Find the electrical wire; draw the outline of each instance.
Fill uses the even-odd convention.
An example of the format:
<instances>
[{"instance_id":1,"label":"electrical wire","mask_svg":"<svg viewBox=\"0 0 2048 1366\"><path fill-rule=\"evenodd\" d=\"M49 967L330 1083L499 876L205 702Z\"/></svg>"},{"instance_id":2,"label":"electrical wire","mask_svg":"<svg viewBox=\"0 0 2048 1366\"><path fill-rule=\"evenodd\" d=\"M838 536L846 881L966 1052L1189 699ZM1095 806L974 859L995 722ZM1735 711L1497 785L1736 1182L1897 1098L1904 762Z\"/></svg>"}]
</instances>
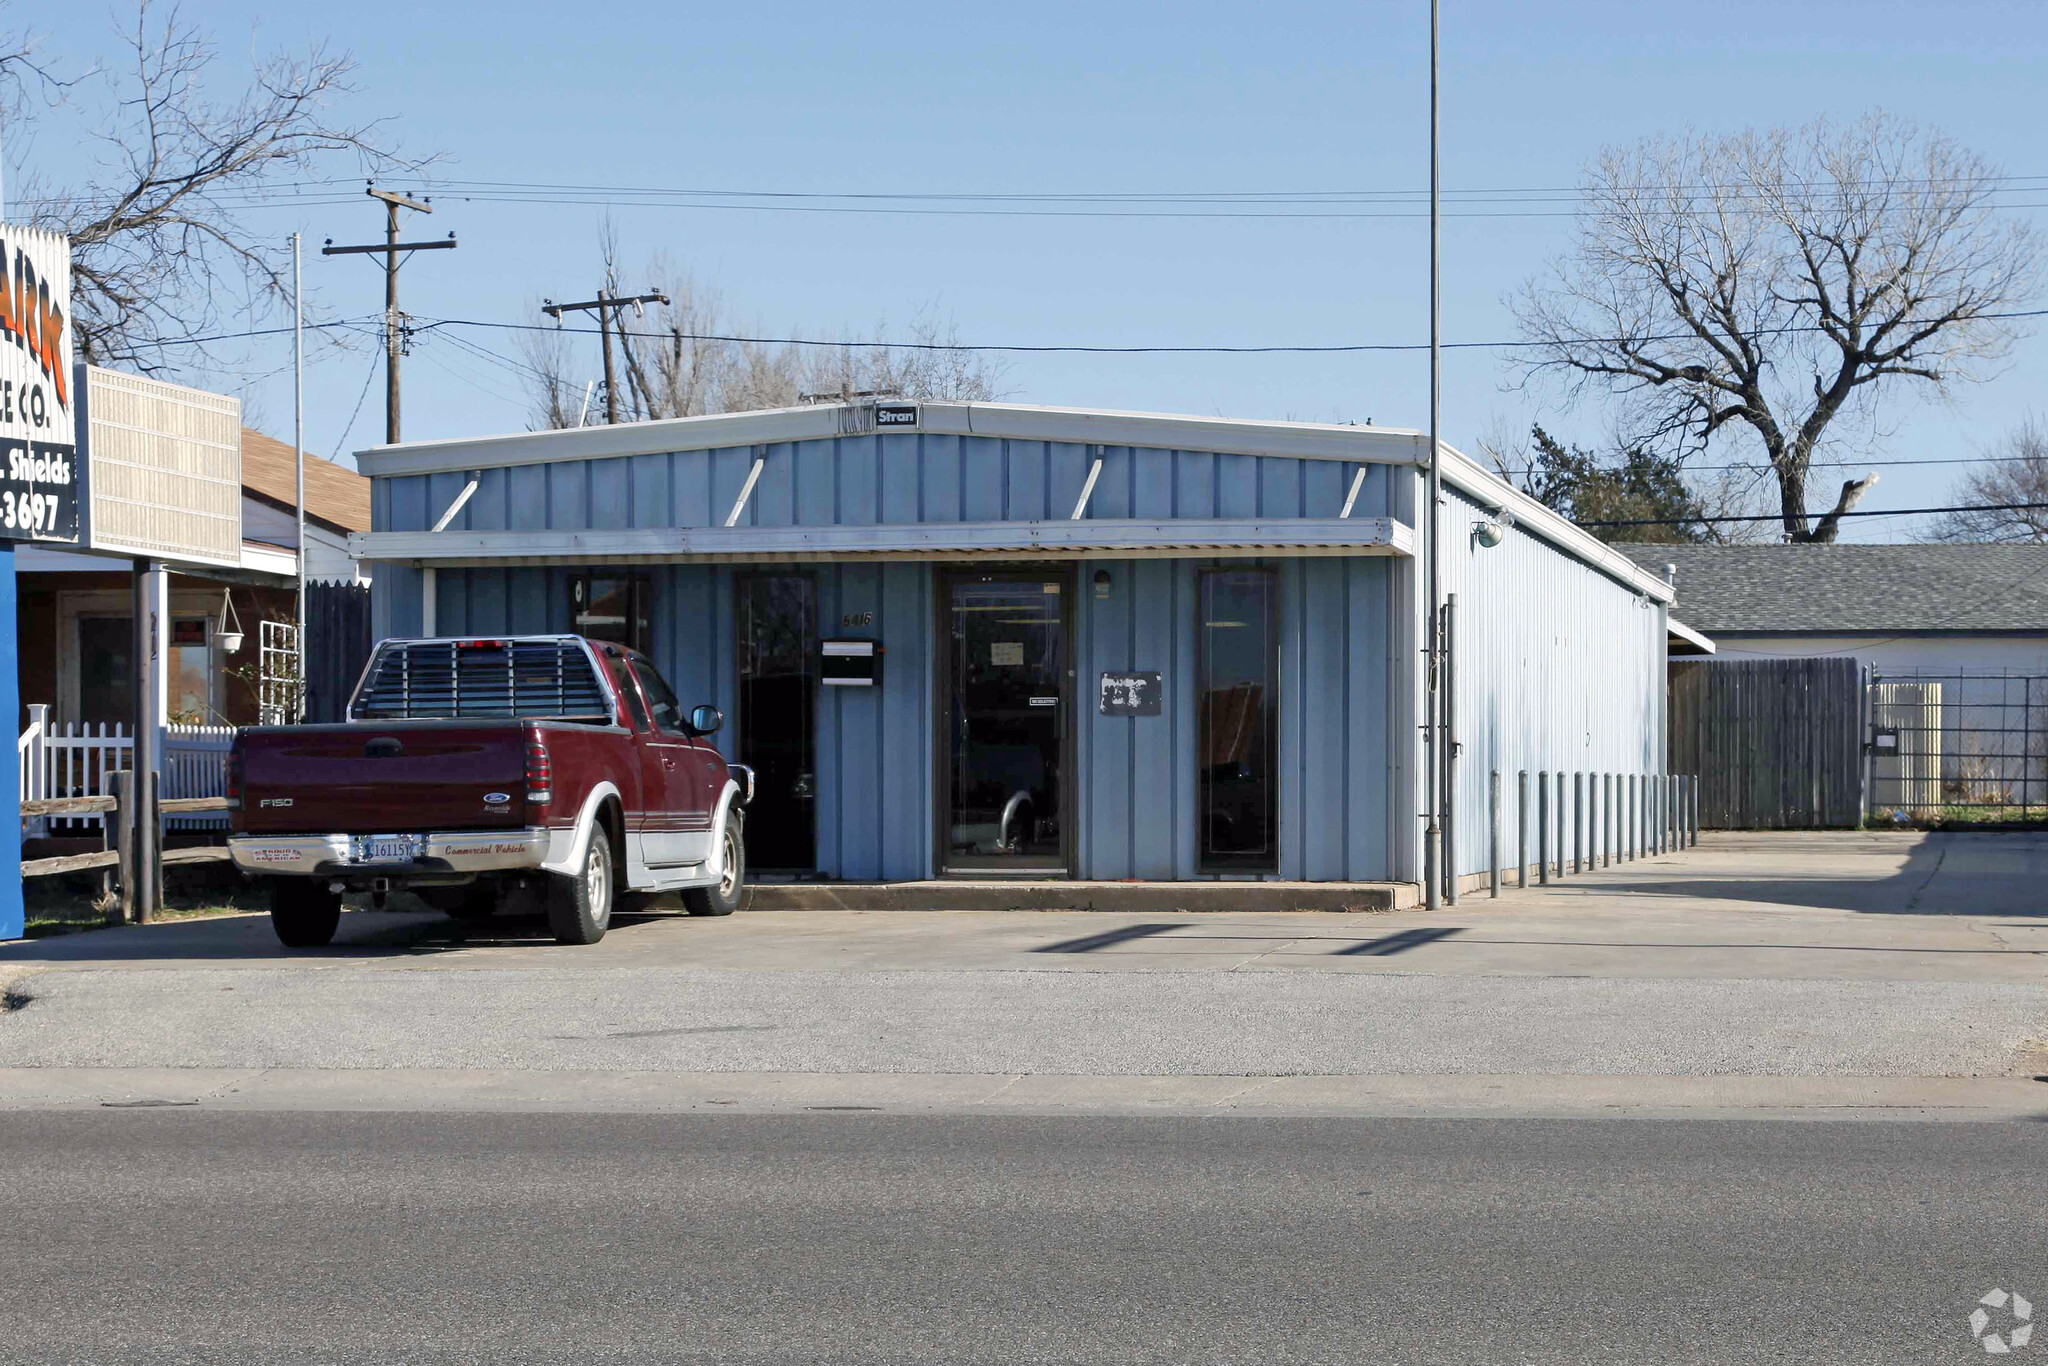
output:
<instances>
[{"instance_id":1,"label":"electrical wire","mask_svg":"<svg viewBox=\"0 0 2048 1366\"><path fill-rule=\"evenodd\" d=\"M614 334L652 340L666 340L680 336L683 340L740 344L849 349L874 348L913 351L1032 354L1331 354L1420 352L1429 350L1429 343L1363 343L1251 345L1153 345L1119 346L1067 344L1007 344L865 340L828 340L724 334L649 332L615 328ZM462 327L600 335L601 328L438 317L427 324L434 327ZM1529 348L1538 345L1525 340L1446 342L1443 348L1475 350ZM1585 345L1621 344L1692 339L1692 333L1625 338L1577 338ZM1978 321L2013 320L2048 316L2048 308L1979 314ZM1814 324L1755 329L1751 336L1819 333L1826 330Z\"/></svg>"},{"instance_id":2,"label":"electrical wire","mask_svg":"<svg viewBox=\"0 0 2048 1366\"><path fill-rule=\"evenodd\" d=\"M1664 526L1684 526L1743 523L1766 523L1783 521L1783 514L1753 514L1749 515L1707 515L1677 518L1633 519L1610 519L1575 521L1575 525L1588 528L1606 528ZM1849 511L1831 515L1841 518L1896 517L1967 512L2028 511L2048 509L2048 502L1968 505L1890 510Z\"/></svg>"}]
</instances>

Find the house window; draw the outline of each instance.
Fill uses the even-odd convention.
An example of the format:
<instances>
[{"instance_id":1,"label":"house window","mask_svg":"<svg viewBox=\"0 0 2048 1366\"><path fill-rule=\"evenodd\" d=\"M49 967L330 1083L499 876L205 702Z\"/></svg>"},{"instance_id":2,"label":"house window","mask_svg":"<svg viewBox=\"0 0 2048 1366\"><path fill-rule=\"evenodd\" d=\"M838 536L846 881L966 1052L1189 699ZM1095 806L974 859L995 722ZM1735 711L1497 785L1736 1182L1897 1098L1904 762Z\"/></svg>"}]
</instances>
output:
<instances>
[{"instance_id":1,"label":"house window","mask_svg":"<svg viewBox=\"0 0 2048 1366\"><path fill-rule=\"evenodd\" d=\"M618 644L650 655L652 650L652 585L648 576L601 572L575 575L571 580L571 619L574 632L589 638Z\"/></svg>"},{"instance_id":2,"label":"house window","mask_svg":"<svg viewBox=\"0 0 2048 1366\"><path fill-rule=\"evenodd\" d=\"M1203 871L1273 872L1277 870L1276 801L1277 784L1278 576L1271 568L1231 568L1202 572L1198 598L1199 755L1198 806L1200 866Z\"/></svg>"}]
</instances>

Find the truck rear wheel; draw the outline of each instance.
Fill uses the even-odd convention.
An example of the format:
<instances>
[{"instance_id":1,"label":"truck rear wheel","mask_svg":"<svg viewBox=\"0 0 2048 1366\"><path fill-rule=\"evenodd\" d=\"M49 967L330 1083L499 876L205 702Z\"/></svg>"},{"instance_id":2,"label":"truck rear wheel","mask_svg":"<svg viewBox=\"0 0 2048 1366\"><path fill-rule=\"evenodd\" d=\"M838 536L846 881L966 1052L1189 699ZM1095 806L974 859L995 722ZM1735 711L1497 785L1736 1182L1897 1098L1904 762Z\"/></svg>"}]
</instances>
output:
<instances>
[{"instance_id":1,"label":"truck rear wheel","mask_svg":"<svg viewBox=\"0 0 2048 1366\"><path fill-rule=\"evenodd\" d=\"M600 824L592 830L580 872L574 875L551 874L548 904L548 922L558 943L581 945L594 944L603 938L611 917L615 892L611 845L606 829Z\"/></svg>"},{"instance_id":2,"label":"truck rear wheel","mask_svg":"<svg viewBox=\"0 0 2048 1366\"><path fill-rule=\"evenodd\" d=\"M719 882L708 887L686 889L682 894L686 910L693 916L720 916L732 914L738 907L742 898L745 871L744 821L736 811L728 816L723 837L723 871Z\"/></svg>"},{"instance_id":3,"label":"truck rear wheel","mask_svg":"<svg viewBox=\"0 0 2048 1366\"><path fill-rule=\"evenodd\" d=\"M307 948L324 946L330 943L336 931L341 910L341 894L329 890L323 881L305 878L278 878L273 880L271 890L271 916L275 933L282 944L289 948Z\"/></svg>"}]
</instances>

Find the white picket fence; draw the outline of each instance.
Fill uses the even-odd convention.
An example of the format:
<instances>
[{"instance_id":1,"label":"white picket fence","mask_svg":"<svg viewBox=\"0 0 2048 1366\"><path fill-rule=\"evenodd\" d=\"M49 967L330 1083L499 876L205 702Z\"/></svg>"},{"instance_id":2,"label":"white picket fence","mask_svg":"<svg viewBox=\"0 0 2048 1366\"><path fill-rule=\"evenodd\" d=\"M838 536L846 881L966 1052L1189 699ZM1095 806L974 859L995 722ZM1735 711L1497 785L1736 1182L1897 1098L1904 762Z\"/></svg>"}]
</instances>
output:
<instances>
[{"instance_id":1,"label":"white picket fence","mask_svg":"<svg viewBox=\"0 0 2048 1366\"><path fill-rule=\"evenodd\" d=\"M24 800L113 794L113 774L129 766L134 740L122 725L49 724L47 704L30 704L30 722L17 741L20 797ZM159 793L162 797L202 797L226 795L228 753L235 733L235 727L170 725L161 729L162 766ZM165 817L170 828L224 827L227 814L215 812ZM54 822L65 832L98 827L103 817L92 815Z\"/></svg>"}]
</instances>

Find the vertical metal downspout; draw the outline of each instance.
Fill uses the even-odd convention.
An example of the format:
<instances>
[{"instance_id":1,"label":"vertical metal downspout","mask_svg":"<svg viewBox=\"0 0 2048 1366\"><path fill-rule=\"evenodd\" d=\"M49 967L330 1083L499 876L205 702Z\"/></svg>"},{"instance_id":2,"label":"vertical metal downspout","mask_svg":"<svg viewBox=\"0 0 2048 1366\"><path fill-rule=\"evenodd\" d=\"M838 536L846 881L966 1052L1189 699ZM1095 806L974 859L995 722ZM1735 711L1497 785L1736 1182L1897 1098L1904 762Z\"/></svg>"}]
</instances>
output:
<instances>
[{"instance_id":1,"label":"vertical metal downspout","mask_svg":"<svg viewBox=\"0 0 2048 1366\"><path fill-rule=\"evenodd\" d=\"M1430 0L1430 102L1429 125L1430 157L1430 355L1428 483L1426 545L1428 568L1425 606L1427 691L1425 706L1425 892L1427 908L1435 911L1442 902L1441 803L1443 750L1440 728L1440 510L1442 486L1440 451L1441 353L1441 300L1440 277L1441 238L1439 78L1440 56L1440 0Z\"/></svg>"}]
</instances>

